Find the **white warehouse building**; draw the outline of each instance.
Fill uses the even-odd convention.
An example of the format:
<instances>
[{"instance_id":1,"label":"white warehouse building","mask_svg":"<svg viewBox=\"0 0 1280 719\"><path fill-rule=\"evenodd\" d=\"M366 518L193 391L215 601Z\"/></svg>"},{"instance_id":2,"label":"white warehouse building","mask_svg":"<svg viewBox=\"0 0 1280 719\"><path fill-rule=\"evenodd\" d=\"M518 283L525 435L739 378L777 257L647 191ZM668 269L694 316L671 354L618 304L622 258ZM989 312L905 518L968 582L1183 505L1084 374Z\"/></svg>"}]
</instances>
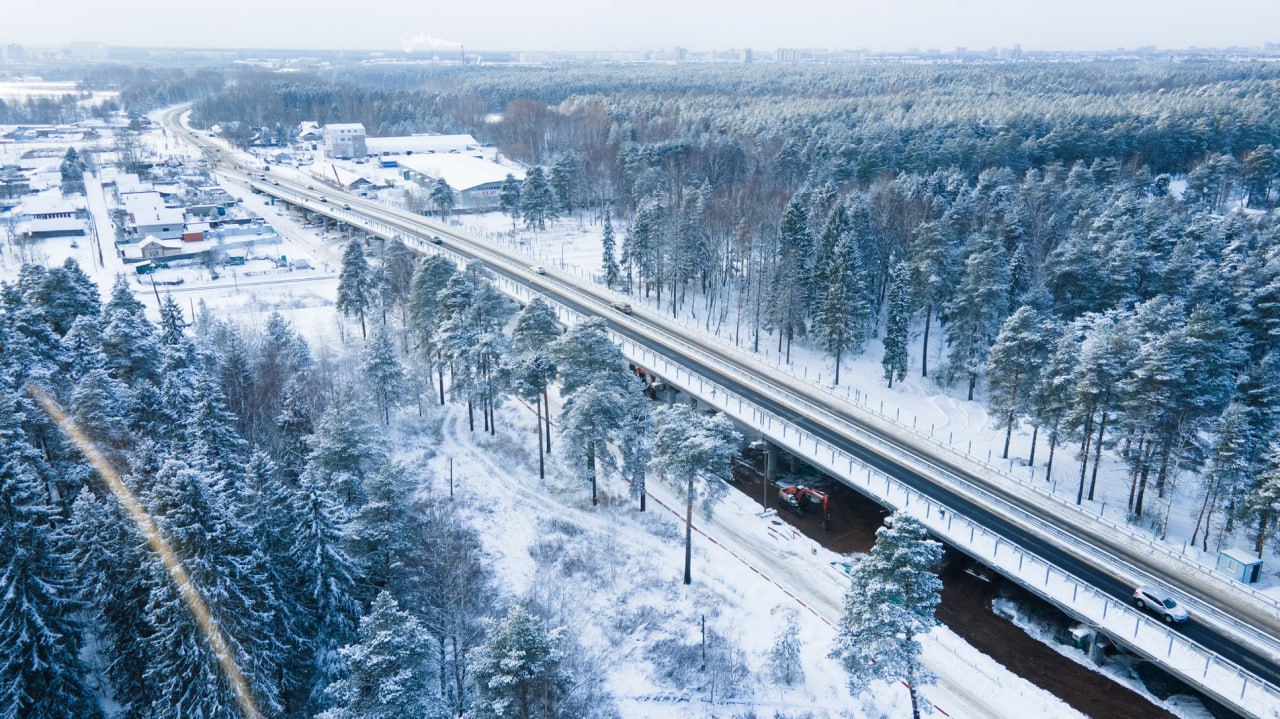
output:
<instances>
[{"instance_id":1,"label":"white warehouse building","mask_svg":"<svg viewBox=\"0 0 1280 719\"><path fill-rule=\"evenodd\" d=\"M468 210L479 210L496 208L500 201L500 188L508 173L521 182L525 177L524 169L511 167L489 160L461 154L415 154L397 158L405 179L415 181L427 189L437 179L442 177L457 194L457 209Z\"/></svg>"}]
</instances>

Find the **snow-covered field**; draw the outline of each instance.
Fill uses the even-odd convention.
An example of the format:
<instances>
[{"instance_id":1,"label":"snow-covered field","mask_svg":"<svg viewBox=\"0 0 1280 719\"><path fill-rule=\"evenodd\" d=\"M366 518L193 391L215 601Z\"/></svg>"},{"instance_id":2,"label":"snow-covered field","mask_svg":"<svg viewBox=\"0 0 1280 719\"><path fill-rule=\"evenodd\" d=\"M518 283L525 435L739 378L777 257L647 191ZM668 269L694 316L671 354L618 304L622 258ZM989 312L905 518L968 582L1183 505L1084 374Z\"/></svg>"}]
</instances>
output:
<instances>
[{"instance_id":1,"label":"snow-covered field","mask_svg":"<svg viewBox=\"0 0 1280 719\"><path fill-rule=\"evenodd\" d=\"M504 582L514 596L533 592L561 610L563 621L611 668L608 683L626 717L661 719L694 716L742 716L746 714L825 717L909 717L910 702L903 686L879 684L857 699L849 697L841 667L828 657L846 577L831 565L849 558L827 552L774 518L759 515L757 505L740 493L730 493L711 518L697 515L692 586L681 584L682 528L673 491L651 480L649 510L641 514L618 479L602 484L602 505L591 508L588 488L575 483L553 457L545 483L537 480L536 431L531 411L511 401L500 411L497 437L468 432L464 409L450 406L440 410L440 435L427 462L433 482L422 490L438 497L448 494L450 466L458 509L480 532ZM1061 701L1012 674L940 626L923 639L925 661L940 679L923 693L944 715L968 717L1082 716ZM742 650L739 656L716 655L720 695L659 680L663 673L679 674L677 647L697 647L704 616L709 636L725 638ZM789 687L772 679L766 658L777 634L793 616L798 624L805 680Z\"/></svg>"}]
</instances>

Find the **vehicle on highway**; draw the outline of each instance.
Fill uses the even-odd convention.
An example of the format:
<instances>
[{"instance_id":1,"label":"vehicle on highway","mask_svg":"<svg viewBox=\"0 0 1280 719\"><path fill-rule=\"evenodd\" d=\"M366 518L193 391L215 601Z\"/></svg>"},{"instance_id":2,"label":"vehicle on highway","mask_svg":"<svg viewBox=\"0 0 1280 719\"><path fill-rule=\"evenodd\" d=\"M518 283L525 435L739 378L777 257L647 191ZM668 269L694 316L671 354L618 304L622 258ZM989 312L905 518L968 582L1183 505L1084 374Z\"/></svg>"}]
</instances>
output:
<instances>
[{"instance_id":1,"label":"vehicle on highway","mask_svg":"<svg viewBox=\"0 0 1280 719\"><path fill-rule=\"evenodd\" d=\"M1150 587L1143 586L1136 589L1134 593L1134 601L1139 608L1146 609L1162 617L1166 623L1185 622L1189 617L1187 610L1183 607L1166 592Z\"/></svg>"},{"instance_id":2,"label":"vehicle on highway","mask_svg":"<svg viewBox=\"0 0 1280 719\"><path fill-rule=\"evenodd\" d=\"M275 186L279 186L279 181L273 180L272 179L271 184Z\"/></svg>"},{"instance_id":3,"label":"vehicle on highway","mask_svg":"<svg viewBox=\"0 0 1280 719\"><path fill-rule=\"evenodd\" d=\"M306 187L306 189L310 190L314 190L316 188L311 184L307 184Z\"/></svg>"},{"instance_id":4,"label":"vehicle on highway","mask_svg":"<svg viewBox=\"0 0 1280 719\"><path fill-rule=\"evenodd\" d=\"M538 265L530 265L530 270L535 273L541 275L546 275L546 270L544 266Z\"/></svg>"},{"instance_id":5,"label":"vehicle on highway","mask_svg":"<svg viewBox=\"0 0 1280 719\"><path fill-rule=\"evenodd\" d=\"M434 244L441 245L443 241L439 235L433 235L430 241Z\"/></svg>"},{"instance_id":6,"label":"vehicle on highway","mask_svg":"<svg viewBox=\"0 0 1280 719\"><path fill-rule=\"evenodd\" d=\"M350 210L351 206L347 203L343 203L342 206L343 209Z\"/></svg>"},{"instance_id":7,"label":"vehicle on highway","mask_svg":"<svg viewBox=\"0 0 1280 719\"><path fill-rule=\"evenodd\" d=\"M329 199L326 197L321 197L320 196L319 201L323 203L328 203Z\"/></svg>"},{"instance_id":8,"label":"vehicle on highway","mask_svg":"<svg viewBox=\"0 0 1280 719\"><path fill-rule=\"evenodd\" d=\"M628 302L616 301L611 303L611 307L620 312L626 314L632 314L633 310L632 306Z\"/></svg>"}]
</instances>

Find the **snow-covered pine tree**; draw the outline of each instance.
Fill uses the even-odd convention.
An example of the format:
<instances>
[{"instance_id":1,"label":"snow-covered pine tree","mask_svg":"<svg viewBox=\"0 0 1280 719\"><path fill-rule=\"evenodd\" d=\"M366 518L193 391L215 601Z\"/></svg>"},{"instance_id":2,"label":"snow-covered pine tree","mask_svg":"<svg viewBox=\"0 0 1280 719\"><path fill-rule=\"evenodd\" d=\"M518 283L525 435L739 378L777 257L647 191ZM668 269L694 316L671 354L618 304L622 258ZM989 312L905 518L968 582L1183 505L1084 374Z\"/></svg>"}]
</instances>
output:
<instances>
[{"instance_id":1,"label":"snow-covered pine tree","mask_svg":"<svg viewBox=\"0 0 1280 719\"><path fill-rule=\"evenodd\" d=\"M1008 311L1009 264L1007 252L1001 240L990 232L982 231L971 236L966 248L963 275L944 311L946 336L951 349L950 375L967 380L969 401L973 399L979 373L985 365L987 352L994 340Z\"/></svg>"},{"instance_id":2,"label":"snow-covered pine tree","mask_svg":"<svg viewBox=\"0 0 1280 719\"><path fill-rule=\"evenodd\" d=\"M432 185L428 194L428 200L435 209L441 219L446 218L448 214L456 205L456 193L443 177L439 177Z\"/></svg>"},{"instance_id":3,"label":"snow-covered pine tree","mask_svg":"<svg viewBox=\"0 0 1280 719\"><path fill-rule=\"evenodd\" d=\"M1280 522L1280 446L1274 444L1269 450L1268 467L1258 479L1248 498L1247 511L1251 514L1252 538L1254 542L1254 549L1260 559L1263 556L1267 543L1277 535Z\"/></svg>"},{"instance_id":4,"label":"snow-covered pine tree","mask_svg":"<svg viewBox=\"0 0 1280 719\"><path fill-rule=\"evenodd\" d=\"M885 378L890 389L895 381L905 380L908 364L909 325L911 316L910 282L909 267L906 262L899 262L894 268L890 278L885 336L882 363Z\"/></svg>"},{"instance_id":5,"label":"snow-covered pine tree","mask_svg":"<svg viewBox=\"0 0 1280 719\"><path fill-rule=\"evenodd\" d=\"M667 479L684 498L686 503L684 581L686 585L692 582L691 565L692 518L694 500L699 499L704 512L709 514L728 488L723 478L731 472L730 461L742 439L741 434L722 413L709 416L696 412L689 405L679 404L661 408L654 413L655 431L652 462L655 472Z\"/></svg>"},{"instance_id":6,"label":"snow-covered pine tree","mask_svg":"<svg viewBox=\"0 0 1280 719\"><path fill-rule=\"evenodd\" d=\"M1020 417L1030 413L1031 391L1040 380L1040 373L1051 350L1054 337L1046 332L1046 318L1033 307L1024 304L1005 321L988 356L987 372L988 404L997 421L996 426L1007 429L1001 458L1008 458L1012 432Z\"/></svg>"},{"instance_id":7,"label":"snow-covered pine tree","mask_svg":"<svg viewBox=\"0 0 1280 719\"><path fill-rule=\"evenodd\" d=\"M400 405L405 379L405 375L386 323L378 326L371 341L366 345L362 353L362 362L361 369L384 424L389 424L391 410Z\"/></svg>"},{"instance_id":8,"label":"snow-covered pine tree","mask_svg":"<svg viewBox=\"0 0 1280 719\"><path fill-rule=\"evenodd\" d=\"M556 373L556 368L551 355L551 343L559 337L561 332L554 309L540 297L534 297L518 315L512 334L511 342L514 353L510 357L506 369L513 391L522 399L535 404L538 424L539 478L545 477L544 446L544 432L546 436L546 449L550 450L550 410L547 390Z\"/></svg>"},{"instance_id":9,"label":"snow-covered pine tree","mask_svg":"<svg viewBox=\"0 0 1280 719\"><path fill-rule=\"evenodd\" d=\"M561 630L547 628L520 603L509 608L504 617L489 626L487 639L475 654L472 664L478 695L473 711L477 719L550 719L560 716L560 707L567 689L572 685L572 679L562 665L564 659L560 644Z\"/></svg>"},{"instance_id":10,"label":"snow-covered pine tree","mask_svg":"<svg viewBox=\"0 0 1280 719\"><path fill-rule=\"evenodd\" d=\"M413 356L418 367L428 376L434 368L438 372L440 403L444 404L444 364L434 338L442 317L440 295L451 279L457 272L457 266L450 260L440 255L430 255L420 264L413 277L409 301L409 318L410 334L414 349Z\"/></svg>"},{"instance_id":11,"label":"snow-covered pine tree","mask_svg":"<svg viewBox=\"0 0 1280 719\"><path fill-rule=\"evenodd\" d=\"M400 719L407 716L416 719L444 719L451 715L437 691L438 684L431 670L432 650L428 636L416 617L400 608L392 596L384 590L375 597L366 616L361 617L355 642L340 649L349 670L328 686L326 691L334 706L319 715L319 719Z\"/></svg>"},{"instance_id":12,"label":"snow-covered pine tree","mask_svg":"<svg viewBox=\"0 0 1280 719\"><path fill-rule=\"evenodd\" d=\"M922 311L925 322L922 352L921 377L928 377L928 348L930 331L935 313L946 303L953 282L955 246L954 232L946 219L920 223L912 235L909 252L910 256L911 297L914 305Z\"/></svg>"},{"instance_id":13,"label":"snow-covered pine tree","mask_svg":"<svg viewBox=\"0 0 1280 719\"><path fill-rule=\"evenodd\" d=\"M365 321L366 311L372 307L374 300L374 276L367 260L361 244L357 239L348 242L342 258L335 308L347 317L358 316L361 324L362 338L366 336Z\"/></svg>"},{"instance_id":14,"label":"snow-covered pine tree","mask_svg":"<svg viewBox=\"0 0 1280 719\"><path fill-rule=\"evenodd\" d=\"M914 717L919 718L918 687L932 679L920 662L921 647L916 637L930 632L935 625L934 612L940 600L941 582L935 571L942 556L942 545L928 538L926 529L910 515L899 513L892 516L893 524L878 529L876 545L852 568L850 588L844 598L844 610L831 656L841 662L847 673L849 690L855 696L865 693L871 681L905 680L909 688Z\"/></svg>"},{"instance_id":15,"label":"snow-covered pine tree","mask_svg":"<svg viewBox=\"0 0 1280 719\"><path fill-rule=\"evenodd\" d=\"M398 235L385 243L383 249L380 293L382 306L399 308L401 323L407 331L408 325L408 302L411 295L412 281L417 265L417 256L406 245Z\"/></svg>"},{"instance_id":16,"label":"snow-covered pine tree","mask_svg":"<svg viewBox=\"0 0 1280 719\"><path fill-rule=\"evenodd\" d=\"M1249 475L1249 445L1255 438L1248 423L1248 411L1240 404L1232 402L1220 416L1214 428L1214 438L1203 480L1204 494L1190 541L1193 546L1199 537L1203 551L1208 551L1208 540L1211 529L1220 529L1217 519L1218 513L1230 505L1230 500L1219 502L1222 497L1231 498L1239 497L1247 486Z\"/></svg>"}]
</instances>

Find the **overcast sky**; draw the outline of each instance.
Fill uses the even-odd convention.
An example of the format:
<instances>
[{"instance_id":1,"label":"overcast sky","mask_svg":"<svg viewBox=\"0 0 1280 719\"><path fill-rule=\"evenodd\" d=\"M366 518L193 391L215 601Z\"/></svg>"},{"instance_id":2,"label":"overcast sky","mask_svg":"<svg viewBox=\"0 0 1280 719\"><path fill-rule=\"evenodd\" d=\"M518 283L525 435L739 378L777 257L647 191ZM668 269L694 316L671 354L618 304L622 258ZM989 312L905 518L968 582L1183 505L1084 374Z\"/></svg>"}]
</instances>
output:
<instances>
[{"instance_id":1,"label":"overcast sky","mask_svg":"<svg viewBox=\"0 0 1280 719\"><path fill-rule=\"evenodd\" d=\"M214 0L206 3L176 0L59 0L49 3L13 0L0 15L0 41L42 47L84 40L128 46L353 49L402 49L413 36L463 44L470 50L625 50L682 46L696 49L806 47L887 50L967 47L973 49L1021 44L1024 49L1105 49L1151 45L1164 47L1256 45L1280 40L1280 0L641 0L450 0Z\"/></svg>"}]
</instances>

